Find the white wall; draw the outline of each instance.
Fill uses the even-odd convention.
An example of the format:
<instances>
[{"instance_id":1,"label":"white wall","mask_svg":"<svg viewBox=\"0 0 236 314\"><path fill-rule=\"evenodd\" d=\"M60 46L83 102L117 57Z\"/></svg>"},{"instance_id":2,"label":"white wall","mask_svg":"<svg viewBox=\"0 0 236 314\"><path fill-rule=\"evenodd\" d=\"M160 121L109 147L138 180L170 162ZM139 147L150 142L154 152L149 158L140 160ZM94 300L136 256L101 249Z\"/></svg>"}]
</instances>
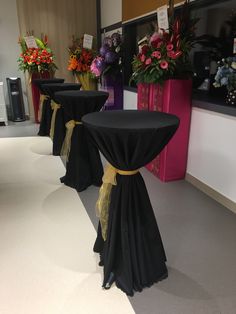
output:
<instances>
[{"instance_id":1,"label":"white wall","mask_svg":"<svg viewBox=\"0 0 236 314\"><path fill-rule=\"evenodd\" d=\"M122 19L122 0L101 0L101 27L103 28L116 23L120 22Z\"/></svg>"},{"instance_id":2,"label":"white wall","mask_svg":"<svg viewBox=\"0 0 236 314\"><path fill-rule=\"evenodd\" d=\"M193 108L192 113L191 127L188 159L187 172L199 180L236 203L236 117L229 116L198 108Z\"/></svg>"},{"instance_id":3,"label":"white wall","mask_svg":"<svg viewBox=\"0 0 236 314\"><path fill-rule=\"evenodd\" d=\"M16 4L16 0L0 0L0 44L0 81L3 81L4 85L4 88L6 104L9 104L9 99L7 94L6 81L6 77L21 77L22 83L22 87L24 96L25 110L28 115L28 104L26 96L26 92L24 76L18 69L17 59L18 59L20 53L20 49L18 44L19 30L17 12Z\"/></svg>"}]
</instances>

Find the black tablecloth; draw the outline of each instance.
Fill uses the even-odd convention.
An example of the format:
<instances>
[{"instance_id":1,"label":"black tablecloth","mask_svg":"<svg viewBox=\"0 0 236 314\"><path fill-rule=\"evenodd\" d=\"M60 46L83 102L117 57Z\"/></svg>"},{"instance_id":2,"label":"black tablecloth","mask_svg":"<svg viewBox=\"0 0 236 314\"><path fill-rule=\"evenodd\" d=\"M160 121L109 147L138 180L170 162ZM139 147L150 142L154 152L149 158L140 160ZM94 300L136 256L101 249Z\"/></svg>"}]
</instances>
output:
<instances>
[{"instance_id":1,"label":"black tablecloth","mask_svg":"<svg viewBox=\"0 0 236 314\"><path fill-rule=\"evenodd\" d=\"M42 105L42 110L40 123L38 135L41 136L49 136L50 130L51 121L52 111L50 104L52 99L48 98L46 99L45 99ZM63 83L64 81L64 79L58 78L54 78L50 79L35 79L33 80L35 84L38 88L40 92L40 94L45 95L45 92L42 85L45 84L59 83Z\"/></svg>"},{"instance_id":2,"label":"black tablecloth","mask_svg":"<svg viewBox=\"0 0 236 314\"><path fill-rule=\"evenodd\" d=\"M116 174L117 185L112 188L108 223L107 238L104 243L101 234L101 229L99 225L97 238L93 249L101 254L101 262L104 266L104 288L109 280L112 273L117 286L132 297L134 291L140 291L167 276L167 269L165 264L166 258L160 234L142 175L139 173L129 176ZM178 127L180 121L176 116L158 112L128 111L101 112L86 115L82 120L91 134L94 141L111 165L120 170L136 170L150 162L154 157L158 155L174 134Z\"/></svg>"},{"instance_id":3,"label":"black tablecloth","mask_svg":"<svg viewBox=\"0 0 236 314\"><path fill-rule=\"evenodd\" d=\"M100 187L103 173L103 169L99 153L96 147L89 142L87 132L83 125L76 125L73 132L71 140L71 147L68 161L66 167L66 175L60 180L65 184L76 189L78 191L82 191L92 184ZM55 93L55 99L63 106L66 122L71 120L80 121L85 114L101 110L105 103L109 95L108 93L99 91L66 91L62 92Z\"/></svg>"},{"instance_id":4,"label":"black tablecloth","mask_svg":"<svg viewBox=\"0 0 236 314\"><path fill-rule=\"evenodd\" d=\"M54 133L53 142L53 155L58 156L60 155L62 145L64 140L65 134L65 118L63 108L60 108L57 112L56 116ZM57 103L58 103L55 98L55 93L59 91L74 90L78 90L81 88L81 84L75 83L61 83L63 84L57 83L53 83L55 84L44 84L42 87L47 95L49 95L51 99Z\"/></svg>"}]
</instances>

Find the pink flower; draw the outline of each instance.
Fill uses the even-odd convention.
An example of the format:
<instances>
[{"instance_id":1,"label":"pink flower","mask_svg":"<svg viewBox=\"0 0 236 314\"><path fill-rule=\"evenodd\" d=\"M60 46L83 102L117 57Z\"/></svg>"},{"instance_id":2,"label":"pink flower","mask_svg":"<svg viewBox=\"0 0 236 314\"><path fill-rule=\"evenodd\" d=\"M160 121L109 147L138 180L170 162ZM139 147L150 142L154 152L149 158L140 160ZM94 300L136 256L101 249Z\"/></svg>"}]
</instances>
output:
<instances>
[{"instance_id":1,"label":"pink flower","mask_svg":"<svg viewBox=\"0 0 236 314\"><path fill-rule=\"evenodd\" d=\"M152 46L152 47L156 48L160 47L160 46L162 43L162 35L159 33L155 32L151 37L150 39L150 43Z\"/></svg>"},{"instance_id":2,"label":"pink flower","mask_svg":"<svg viewBox=\"0 0 236 314\"><path fill-rule=\"evenodd\" d=\"M151 44L152 42L157 40L161 40L161 34L156 32L154 32L150 39Z\"/></svg>"},{"instance_id":3,"label":"pink flower","mask_svg":"<svg viewBox=\"0 0 236 314\"><path fill-rule=\"evenodd\" d=\"M164 60L160 62L160 67L163 69L168 69L169 64L168 63L168 62Z\"/></svg>"},{"instance_id":4,"label":"pink flower","mask_svg":"<svg viewBox=\"0 0 236 314\"><path fill-rule=\"evenodd\" d=\"M144 62L146 58L144 54L142 54L140 59L143 63Z\"/></svg>"},{"instance_id":5,"label":"pink flower","mask_svg":"<svg viewBox=\"0 0 236 314\"><path fill-rule=\"evenodd\" d=\"M158 51L154 51L152 54L152 56L157 58L158 59L162 58L161 57L161 53Z\"/></svg>"},{"instance_id":6,"label":"pink flower","mask_svg":"<svg viewBox=\"0 0 236 314\"><path fill-rule=\"evenodd\" d=\"M169 45L168 43L166 47L167 51L172 51L173 49L173 44L169 43Z\"/></svg>"},{"instance_id":7,"label":"pink flower","mask_svg":"<svg viewBox=\"0 0 236 314\"><path fill-rule=\"evenodd\" d=\"M148 58L145 63L147 65L151 64L152 61L151 58Z\"/></svg>"}]
</instances>

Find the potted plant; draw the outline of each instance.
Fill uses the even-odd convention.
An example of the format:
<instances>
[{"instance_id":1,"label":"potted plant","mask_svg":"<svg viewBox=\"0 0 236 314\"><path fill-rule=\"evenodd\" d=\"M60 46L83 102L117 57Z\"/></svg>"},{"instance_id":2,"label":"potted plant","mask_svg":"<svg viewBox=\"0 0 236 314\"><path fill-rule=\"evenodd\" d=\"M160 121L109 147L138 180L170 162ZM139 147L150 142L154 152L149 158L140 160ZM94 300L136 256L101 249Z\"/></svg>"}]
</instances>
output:
<instances>
[{"instance_id":1,"label":"potted plant","mask_svg":"<svg viewBox=\"0 0 236 314\"><path fill-rule=\"evenodd\" d=\"M122 40L121 36L118 31L111 35L104 38L103 43L99 51L99 53L93 61L91 66L91 70L94 75L100 79L101 89L109 92L109 97L105 105L105 110L119 109L123 109L123 91L122 68Z\"/></svg>"}]
</instances>

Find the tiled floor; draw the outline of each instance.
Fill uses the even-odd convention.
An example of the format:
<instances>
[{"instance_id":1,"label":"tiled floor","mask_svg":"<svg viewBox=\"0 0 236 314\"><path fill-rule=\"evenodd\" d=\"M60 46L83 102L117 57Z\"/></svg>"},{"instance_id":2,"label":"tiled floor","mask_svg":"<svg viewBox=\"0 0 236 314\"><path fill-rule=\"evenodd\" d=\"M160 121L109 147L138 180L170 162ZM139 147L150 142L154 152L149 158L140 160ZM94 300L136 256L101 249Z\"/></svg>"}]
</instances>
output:
<instances>
[{"instance_id":1,"label":"tiled floor","mask_svg":"<svg viewBox=\"0 0 236 314\"><path fill-rule=\"evenodd\" d=\"M96 232L76 191L60 184L58 178L64 174L64 167L59 157L51 156L51 141L47 138L22 138L0 139L0 278L0 314L100 314L120 313L135 314L126 295L115 287L107 291L101 289L102 275L102 270L98 265L97 256L91 251Z\"/></svg>"},{"instance_id":2,"label":"tiled floor","mask_svg":"<svg viewBox=\"0 0 236 314\"><path fill-rule=\"evenodd\" d=\"M97 265L97 257L92 252L92 247L95 236L95 232L90 222L96 227L98 222L93 208L98 194L98 188L92 187L79 194L68 188L60 185L58 178L65 172L59 158L50 156L50 140L43 138L26 138L22 139L0 139L0 188L0 314L85 314L123 313L150 314L236 314L236 216L185 181L162 183L144 169L142 171L162 236L168 260L169 278L163 281L129 299L116 288L104 292L100 287L102 275L101 270ZM24 128L9 129L9 134L25 132ZM33 135L38 129L31 125L28 131ZM0 126L0 137L3 137L2 128ZM26 149L21 149L24 141ZM13 153L20 150L21 154ZM86 215L85 208L90 218Z\"/></svg>"}]
</instances>

